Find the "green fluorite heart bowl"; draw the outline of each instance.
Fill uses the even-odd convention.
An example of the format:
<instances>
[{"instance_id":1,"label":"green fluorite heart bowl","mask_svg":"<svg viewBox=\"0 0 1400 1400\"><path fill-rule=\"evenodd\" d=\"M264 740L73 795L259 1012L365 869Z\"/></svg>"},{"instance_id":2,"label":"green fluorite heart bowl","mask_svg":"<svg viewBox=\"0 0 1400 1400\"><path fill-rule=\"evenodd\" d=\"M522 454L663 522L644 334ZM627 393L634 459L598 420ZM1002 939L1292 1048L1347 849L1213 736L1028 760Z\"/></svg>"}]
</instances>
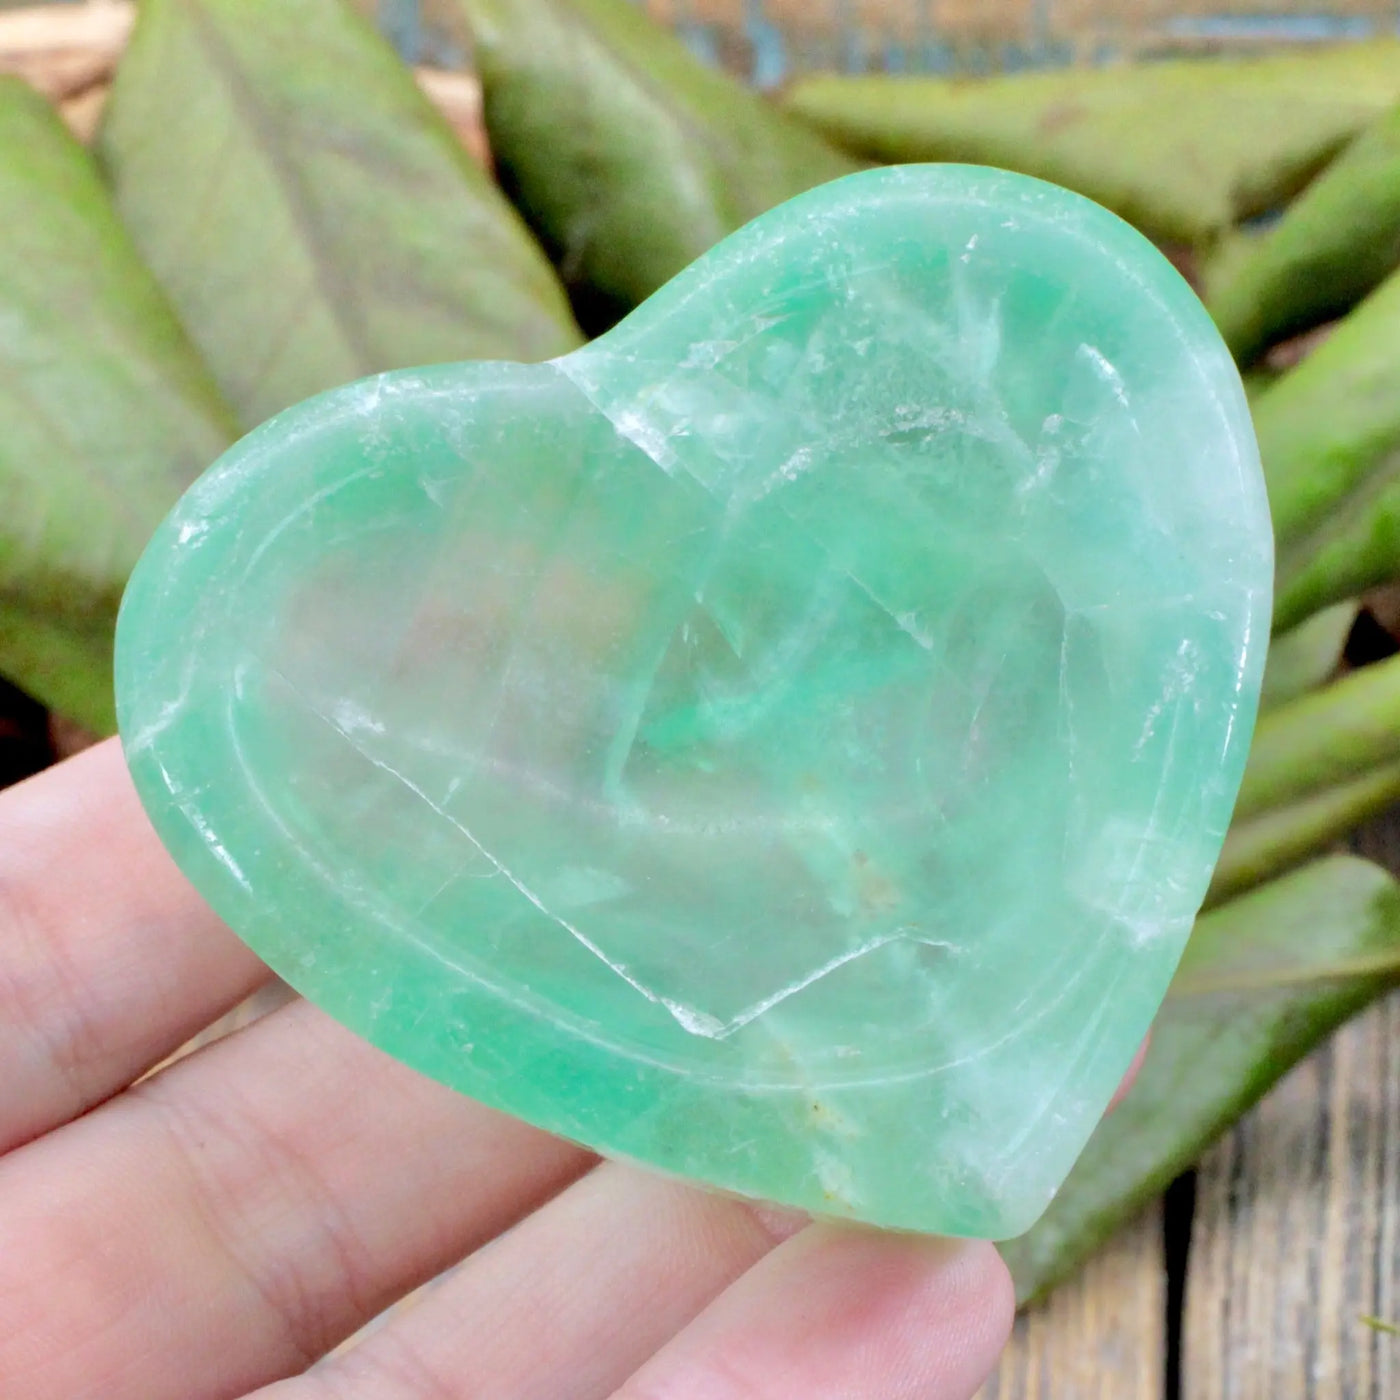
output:
<instances>
[{"instance_id":1,"label":"green fluorite heart bowl","mask_svg":"<svg viewBox=\"0 0 1400 1400\"><path fill-rule=\"evenodd\" d=\"M194 486L158 532L130 583L118 629L119 708L128 763L159 835L214 908L291 984L385 1050L465 1093L595 1148L739 1193L894 1227L1003 1238L1029 1227L1069 1171L1158 1007L1219 853L1252 728L1270 611L1271 535L1256 448L1237 372L1200 304L1159 252L1114 216L1066 190L984 168L921 166L863 172L791 200L724 241L601 340L549 364L469 363L381 375L297 405L243 439Z\"/></svg>"}]
</instances>

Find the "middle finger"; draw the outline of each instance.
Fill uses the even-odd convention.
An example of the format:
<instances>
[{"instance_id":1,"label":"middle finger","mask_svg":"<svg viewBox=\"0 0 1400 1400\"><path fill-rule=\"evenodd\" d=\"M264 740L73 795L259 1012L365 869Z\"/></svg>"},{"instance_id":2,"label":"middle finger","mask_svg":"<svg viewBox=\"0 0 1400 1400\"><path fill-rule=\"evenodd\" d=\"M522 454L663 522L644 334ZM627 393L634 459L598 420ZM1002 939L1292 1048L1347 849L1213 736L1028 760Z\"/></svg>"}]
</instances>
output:
<instances>
[{"instance_id":1,"label":"middle finger","mask_svg":"<svg viewBox=\"0 0 1400 1400\"><path fill-rule=\"evenodd\" d=\"M0 1319L0 1375L28 1400L70 1400L101 1375L104 1400L188 1400L236 1394L298 1371L400 1295L501 1231L586 1169L588 1154L427 1080L359 1040L307 1003L295 1004L164 1071L87 1116L0 1159Z\"/></svg>"},{"instance_id":2,"label":"middle finger","mask_svg":"<svg viewBox=\"0 0 1400 1400\"><path fill-rule=\"evenodd\" d=\"M805 1223L800 1215L708 1193L627 1165L607 1161L472 1259L412 1308L310 1374L261 1392L255 1400L415 1400L422 1395L507 1397L511 1400L602 1400L748 1268Z\"/></svg>"}]
</instances>

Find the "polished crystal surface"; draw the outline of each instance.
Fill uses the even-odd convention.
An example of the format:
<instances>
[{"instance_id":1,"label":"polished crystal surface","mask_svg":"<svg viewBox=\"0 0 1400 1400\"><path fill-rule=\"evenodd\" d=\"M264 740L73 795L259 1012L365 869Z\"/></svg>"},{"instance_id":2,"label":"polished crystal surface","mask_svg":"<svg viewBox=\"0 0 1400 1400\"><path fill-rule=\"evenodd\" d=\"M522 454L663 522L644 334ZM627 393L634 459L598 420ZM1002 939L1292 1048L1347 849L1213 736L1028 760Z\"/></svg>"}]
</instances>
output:
<instances>
[{"instance_id":1,"label":"polished crystal surface","mask_svg":"<svg viewBox=\"0 0 1400 1400\"><path fill-rule=\"evenodd\" d=\"M152 542L128 589L118 634L119 707L129 764L154 823L183 868L236 930L297 988L393 1054L475 1097L603 1150L730 1190L889 1226L999 1237L1025 1229L1049 1201L1103 1109L1163 994L1218 855L1252 726L1270 608L1271 532L1249 417L1231 360L1192 292L1148 242L1102 209L1051 185L979 168L922 166L859 173L800 197L740 229L598 342L547 365L477 363L387 374L324 395L275 418L236 446L189 492Z\"/></svg>"}]
</instances>

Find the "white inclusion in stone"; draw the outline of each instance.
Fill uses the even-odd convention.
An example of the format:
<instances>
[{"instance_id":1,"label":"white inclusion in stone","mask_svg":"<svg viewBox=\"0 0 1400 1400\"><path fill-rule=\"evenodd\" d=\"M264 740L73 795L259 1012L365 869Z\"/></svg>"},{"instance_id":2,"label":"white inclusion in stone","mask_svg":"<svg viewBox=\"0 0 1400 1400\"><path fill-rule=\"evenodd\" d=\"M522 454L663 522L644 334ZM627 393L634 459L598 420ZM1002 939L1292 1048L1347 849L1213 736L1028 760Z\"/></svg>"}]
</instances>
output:
<instances>
[{"instance_id":1,"label":"white inclusion in stone","mask_svg":"<svg viewBox=\"0 0 1400 1400\"><path fill-rule=\"evenodd\" d=\"M711 369L738 347L739 341L731 339L713 341L699 341L692 345L686 357L677 368L684 369Z\"/></svg>"},{"instance_id":2,"label":"white inclusion in stone","mask_svg":"<svg viewBox=\"0 0 1400 1400\"><path fill-rule=\"evenodd\" d=\"M1001 300L999 296L983 302L966 277L954 275L953 289L959 332L957 352L965 383L981 387L988 386L1001 356L1002 348Z\"/></svg>"},{"instance_id":3,"label":"white inclusion in stone","mask_svg":"<svg viewBox=\"0 0 1400 1400\"><path fill-rule=\"evenodd\" d=\"M245 892L252 893L252 887L241 866L217 837L207 819L192 804L181 803L181 812L203 839L207 849L224 867Z\"/></svg>"},{"instance_id":4,"label":"white inclusion in stone","mask_svg":"<svg viewBox=\"0 0 1400 1400\"><path fill-rule=\"evenodd\" d=\"M385 733L385 725L376 719L364 708L348 698L341 698L332 707L332 715L335 726L347 734L362 733L381 735Z\"/></svg>"},{"instance_id":5,"label":"white inclusion in stone","mask_svg":"<svg viewBox=\"0 0 1400 1400\"><path fill-rule=\"evenodd\" d=\"M1067 871L1067 888L1088 907L1106 916L1127 933L1132 944L1141 947L1181 928L1181 920L1163 912L1179 903L1181 894L1200 873L1198 856L1193 845L1160 834L1143 822L1120 817L1110 820L1085 845L1080 859Z\"/></svg>"},{"instance_id":6,"label":"white inclusion in stone","mask_svg":"<svg viewBox=\"0 0 1400 1400\"><path fill-rule=\"evenodd\" d=\"M676 457L665 432L661 429L644 414L635 410L625 410L609 415L614 427L618 434L635 445L667 475L674 475L676 468Z\"/></svg>"},{"instance_id":7,"label":"white inclusion in stone","mask_svg":"<svg viewBox=\"0 0 1400 1400\"><path fill-rule=\"evenodd\" d=\"M708 1039L722 1039L734 1027L727 1027L725 1023L710 1014L689 1007L666 998L657 998L660 1002L684 1030L693 1035Z\"/></svg>"},{"instance_id":8,"label":"white inclusion in stone","mask_svg":"<svg viewBox=\"0 0 1400 1400\"><path fill-rule=\"evenodd\" d=\"M1124 407L1128 406L1128 396L1121 376L1115 366L1096 347L1082 342L1078 349L1078 354L1089 363L1096 375L1111 388L1116 398Z\"/></svg>"},{"instance_id":9,"label":"white inclusion in stone","mask_svg":"<svg viewBox=\"0 0 1400 1400\"><path fill-rule=\"evenodd\" d=\"M1150 707L1145 717L1143 726L1133 750L1134 758L1140 756L1146 746L1155 736L1160 720L1167 710L1188 695L1200 669L1199 648L1191 639L1185 638L1179 644L1158 698Z\"/></svg>"},{"instance_id":10,"label":"white inclusion in stone","mask_svg":"<svg viewBox=\"0 0 1400 1400\"><path fill-rule=\"evenodd\" d=\"M161 705L156 715L138 730L123 737L123 747L128 757L148 748L156 738L182 717L189 703L194 684L196 671L195 652L189 651L181 669L177 693ZM235 669L235 692L241 700L244 666ZM169 772L162 766L161 773L169 780Z\"/></svg>"},{"instance_id":11,"label":"white inclusion in stone","mask_svg":"<svg viewBox=\"0 0 1400 1400\"><path fill-rule=\"evenodd\" d=\"M912 612L904 612L899 614L889 614L900 630L912 638L923 650L932 651L934 643L932 637L925 631L918 626L918 619L916 614Z\"/></svg>"},{"instance_id":12,"label":"white inclusion in stone","mask_svg":"<svg viewBox=\"0 0 1400 1400\"><path fill-rule=\"evenodd\" d=\"M1020 481L1015 488L1018 496L1027 496L1042 487L1052 479L1061 462L1060 452L1053 448L1041 448L1035 455L1035 469L1031 474Z\"/></svg>"},{"instance_id":13,"label":"white inclusion in stone","mask_svg":"<svg viewBox=\"0 0 1400 1400\"><path fill-rule=\"evenodd\" d=\"M370 377L362 382L355 406L357 412L366 417L373 417L377 412L383 397L385 376L381 374Z\"/></svg>"},{"instance_id":14,"label":"white inclusion in stone","mask_svg":"<svg viewBox=\"0 0 1400 1400\"><path fill-rule=\"evenodd\" d=\"M178 544L187 545L200 540L207 534L209 527L208 520L186 520L180 526L178 533Z\"/></svg>"},{"instance_id":15,"label":"white inclusion in stone","mask_svg":"<svg viewBox=\"0 0 1400 1400\"><path fill-rule=\"evenodd\" d=\"M781 464L777 470L760 483L752 497L742 502L743 505L749 505L763 499L781 486L795 482L815 464L815 450L811 445L805 445L797 449Z\"/></svg>"},{"instance_id":16,"label":"white inclusion in stone","mask_svg":"<svg viewBox=\"0 0 1400 1400\"><path fill-rule=\"evenodd\" d=\"M833 1153L820 1149L813 1153L813 1165L817 1179L823 1194L831 1203L853 1208L857 1202L851 1165Z\"/></svg>"},{"instance_id":17,"label":"white inclusion in stone","mask_svg":"<svg viewBox=\"0 0 1400 1400\"><path fill-rule=\"evenodd\" d=\"M917 430L941 430L964 426L967 420L966 414L958 409L941 405L926 407L910 404L900 404L894 410L894 428L888 431L899 433Z\"/></svg>"}]
</instances>

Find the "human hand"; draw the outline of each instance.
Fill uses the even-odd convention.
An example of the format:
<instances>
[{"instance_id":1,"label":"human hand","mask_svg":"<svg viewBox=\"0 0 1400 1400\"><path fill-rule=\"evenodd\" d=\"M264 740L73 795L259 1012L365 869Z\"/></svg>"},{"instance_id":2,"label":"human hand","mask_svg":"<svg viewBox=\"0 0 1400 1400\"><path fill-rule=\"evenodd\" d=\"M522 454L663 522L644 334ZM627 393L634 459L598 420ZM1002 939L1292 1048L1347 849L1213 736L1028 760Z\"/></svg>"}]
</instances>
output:
<instances>
[{"instance_id":1,"label":"human hand","mask_svg":"<svg viewBox=\"0 0 1400 1400\"><path fill-rule=\"evenodd\" d=\"M140 809L115 743L106 743L0 796L0 1400L389 1400L948 1400L970 1396L993 1365L1011 1324L1012 1296L1006 1271L992 1246L813 1223L608 1162L466 1099L396 1063L300 1000L144 1080L147 1071L270 975L205 906L166 856ZM326 1354L397 1298L461 1260L452 1277L344 1353Z\"/></svg>"}]
</instances>

